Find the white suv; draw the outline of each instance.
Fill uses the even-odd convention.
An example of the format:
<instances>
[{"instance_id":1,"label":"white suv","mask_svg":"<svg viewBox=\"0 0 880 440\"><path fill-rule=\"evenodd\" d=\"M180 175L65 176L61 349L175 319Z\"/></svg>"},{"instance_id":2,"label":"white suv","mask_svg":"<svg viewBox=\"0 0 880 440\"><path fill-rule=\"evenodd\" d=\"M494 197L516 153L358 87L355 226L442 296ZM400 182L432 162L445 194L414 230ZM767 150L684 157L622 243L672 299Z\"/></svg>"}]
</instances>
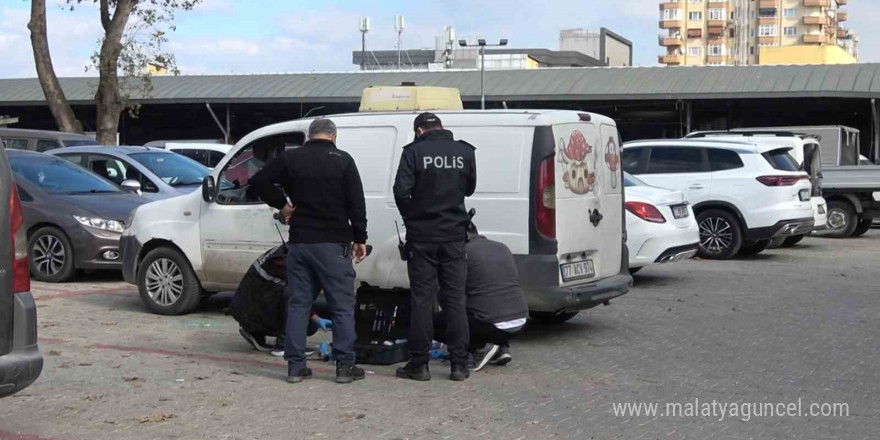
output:
<instances>
[{"instance_id":1,"label":"white suv","mask_svg":"<svg viewBox=\"0 0 880 440\"><path fill-rule=\"evenodd\" d=\"M625 170L651 185L682 191L692 205L700 228L699 255L704 258L727 259L737 255L751 255L762 251L775 239L806 234L813 230L814 222L812 206L810 202L812 185L808 177L789 153L790 148L783 148L743 141L695 139L638 141L625 144L622 155L623 166Z\"/></svg>"}]
</instances>

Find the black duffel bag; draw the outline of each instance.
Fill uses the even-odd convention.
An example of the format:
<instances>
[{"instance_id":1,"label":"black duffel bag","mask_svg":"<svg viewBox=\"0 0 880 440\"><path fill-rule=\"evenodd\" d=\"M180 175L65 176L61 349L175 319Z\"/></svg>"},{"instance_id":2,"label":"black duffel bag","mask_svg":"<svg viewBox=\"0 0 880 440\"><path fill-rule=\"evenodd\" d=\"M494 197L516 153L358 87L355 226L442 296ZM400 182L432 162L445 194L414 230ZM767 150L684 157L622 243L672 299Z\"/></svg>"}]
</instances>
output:
<instances>
[{"instance_id":1,"label":"black duffel bag","mask_svg":"<svg viewBox=\"0 0 880 440\"><path fill-rule=\"evenodd\" d=\"M233 297L228 311L244 330L255 336L282 336L285 328L285 314L286 304L285 299L287 250L285 245L280 245L267 251L258 258L247 271Z\"/></svg>"}]
</instances>

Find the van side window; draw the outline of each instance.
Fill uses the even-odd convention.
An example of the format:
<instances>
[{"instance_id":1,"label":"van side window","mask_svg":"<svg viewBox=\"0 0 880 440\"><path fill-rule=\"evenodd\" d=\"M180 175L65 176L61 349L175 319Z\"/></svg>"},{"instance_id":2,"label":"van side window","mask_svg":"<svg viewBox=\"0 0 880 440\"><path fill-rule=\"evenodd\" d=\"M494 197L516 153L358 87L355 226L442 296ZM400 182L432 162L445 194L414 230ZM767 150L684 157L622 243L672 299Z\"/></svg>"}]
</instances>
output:
<instances>
[{"instance_id":1,"label":"van side window","mask_svg":"<svg viewBox=\"0 0 880 440\"><path fill-rule=\"evenodd\" d=\"M53 140L47 140L41 139L37 140L36 147L36 152L44 152L62 147L57 141Z\"/></svg>"},{"instance_id":2,"label":"van side window","mask_svg":"<svg viewBox=\"0 0 880 440\"><path fill-rule=\"evenodd\" d=\"M28 146L28 139L22 139L4 138L3 143L5 148L12 149L27 150Z\"/></svg>"},{"instance_id":3,"label":"van side window","mask_svg":"<svg viewBox=\"0 0 880 440\"><path fill-rule=\"evenodd\" d=\"M644 172L644 157L647 152L648 148L627 148L621 153L622 163L622 167L624 171L634 174L640 174Z\"/></svg>"},{"instance_id":4,"label":"van side window","mask_svg":"<svg viewBox=\"0 0 880 440\"><path fill-rule=\"evenodd\" d=\"M259 199L249 194L248 190L250 178L267 163L281 154L288 148L293 148L303 145L305 138L305 134L301 132L289 132L261 138L250 143L240 150L226 165L219 176L219 191L216 199L219 204L255 204L262 203Z\"/></svg>"},{"instance_id":5,"label":"van side window","mask_svg":"<svg viewBox=\"0 0 880 440\"><path fill-rule=\"evenodd\" d=\"M707 150L710 165L712 171L722 171L735 169L745 167L738 153L728 150L711 148Z\"/></svg>"},{"instance_id":6,"label":"van side window","mask_svg":"<svg viewBox=\"0 0 880 440\"><path fill-rule=\"evenodd\" d=\"M683 147L652 147L646 173L649 174L661 174L692 173L708 171L707 167L705 166L703 148Z\"/></svg>"}]
</instances>

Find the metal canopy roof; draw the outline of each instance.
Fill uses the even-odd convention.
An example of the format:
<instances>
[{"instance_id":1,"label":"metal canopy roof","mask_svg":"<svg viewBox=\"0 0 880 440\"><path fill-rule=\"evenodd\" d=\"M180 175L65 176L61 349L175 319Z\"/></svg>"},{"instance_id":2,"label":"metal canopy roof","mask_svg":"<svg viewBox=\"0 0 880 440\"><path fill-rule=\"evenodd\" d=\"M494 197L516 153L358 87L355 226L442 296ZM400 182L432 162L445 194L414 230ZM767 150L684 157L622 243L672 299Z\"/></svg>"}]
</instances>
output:
<instances>
[{"instance_id":1,"label":"metal canopy roof","mask_svg":"<svg viewBox=\"0 0 880 440\"><path fill-rule=\"evenodd\" d=\"M748 66L702 67L610 67L486 71L486 95L489 100L526 101L642 100L821 97L854 98L880 97L880 64L854 64L846 65ZM480 74L478 70L450 70L438 72L414 71L373 71L367 72L246 75L168 76L154 77L152 96L133 96L138 101L144 103L192 103L215 102L223 103L320 102L359 102L362 90L371 85L399 85L403 82L413 82L422 86L458 87L464 100L479 100ZM0 79L0 105L42 105L45 100L37 79ZM62 78L60 81L71 104L92 104L97 82L97 78Z\"/></svg>"}]
</instances>

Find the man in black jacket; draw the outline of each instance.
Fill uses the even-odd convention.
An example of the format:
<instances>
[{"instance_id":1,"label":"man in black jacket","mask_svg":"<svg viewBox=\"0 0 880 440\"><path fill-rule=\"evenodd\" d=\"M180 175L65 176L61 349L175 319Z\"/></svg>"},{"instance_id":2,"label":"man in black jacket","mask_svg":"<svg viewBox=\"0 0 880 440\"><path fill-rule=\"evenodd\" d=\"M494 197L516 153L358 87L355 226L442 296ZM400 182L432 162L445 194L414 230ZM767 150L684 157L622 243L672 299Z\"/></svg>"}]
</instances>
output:
<instances>
[{"instance_id":1,"label":"man in black jacket","mask_svg":"<svg viewBox=\"0 0 880 440\"><path fill-rule=\"evenodd\" d=\"M322 288L330 308L333 334L333 358L337 360L336 383L346 383L365 378L364 370L356 366L353 346L356 339L354 317L355 300L354 293L355 272L351 260L361 261L366 257L367 223L363 187L355 162L349 154L335 147L337 131L335 124L327 118L313 120L309 128L309 141L301 147L284 152L251 178L251 190L270 206L280 209L290 227L290 244L287 262L289 299L285 343L285 359L288 363L288 382L296 383L311 377L312 373L306 366L305 348L307 329L314 299Z\"/></svg>"},{"instance_id":2,"label":"man in black jacket","mask_svg":"<svg viewBox=\"0 0 880 440\"><path fill-rule=\"evenodd\" d=\"M468 378L467 361L468 326L465 308L466 236L469 219L464 201L465 197L473 194L476 186L476 168L474 147L462 141L456 141L450 131L444 129L439 118L432 113L421 113L414 121L415 141L404 147L394 185L394 194L398 209L406 227L408 272L411 286L410 298L411 314L408 342L411 359L407 365L397 370L397 377L419 380L431 380L428 365L430 344L433 338L433 306L438 296L447 318L448 342L452 365L451 380L463 381Z\"/></svg>"}]
</instances>

